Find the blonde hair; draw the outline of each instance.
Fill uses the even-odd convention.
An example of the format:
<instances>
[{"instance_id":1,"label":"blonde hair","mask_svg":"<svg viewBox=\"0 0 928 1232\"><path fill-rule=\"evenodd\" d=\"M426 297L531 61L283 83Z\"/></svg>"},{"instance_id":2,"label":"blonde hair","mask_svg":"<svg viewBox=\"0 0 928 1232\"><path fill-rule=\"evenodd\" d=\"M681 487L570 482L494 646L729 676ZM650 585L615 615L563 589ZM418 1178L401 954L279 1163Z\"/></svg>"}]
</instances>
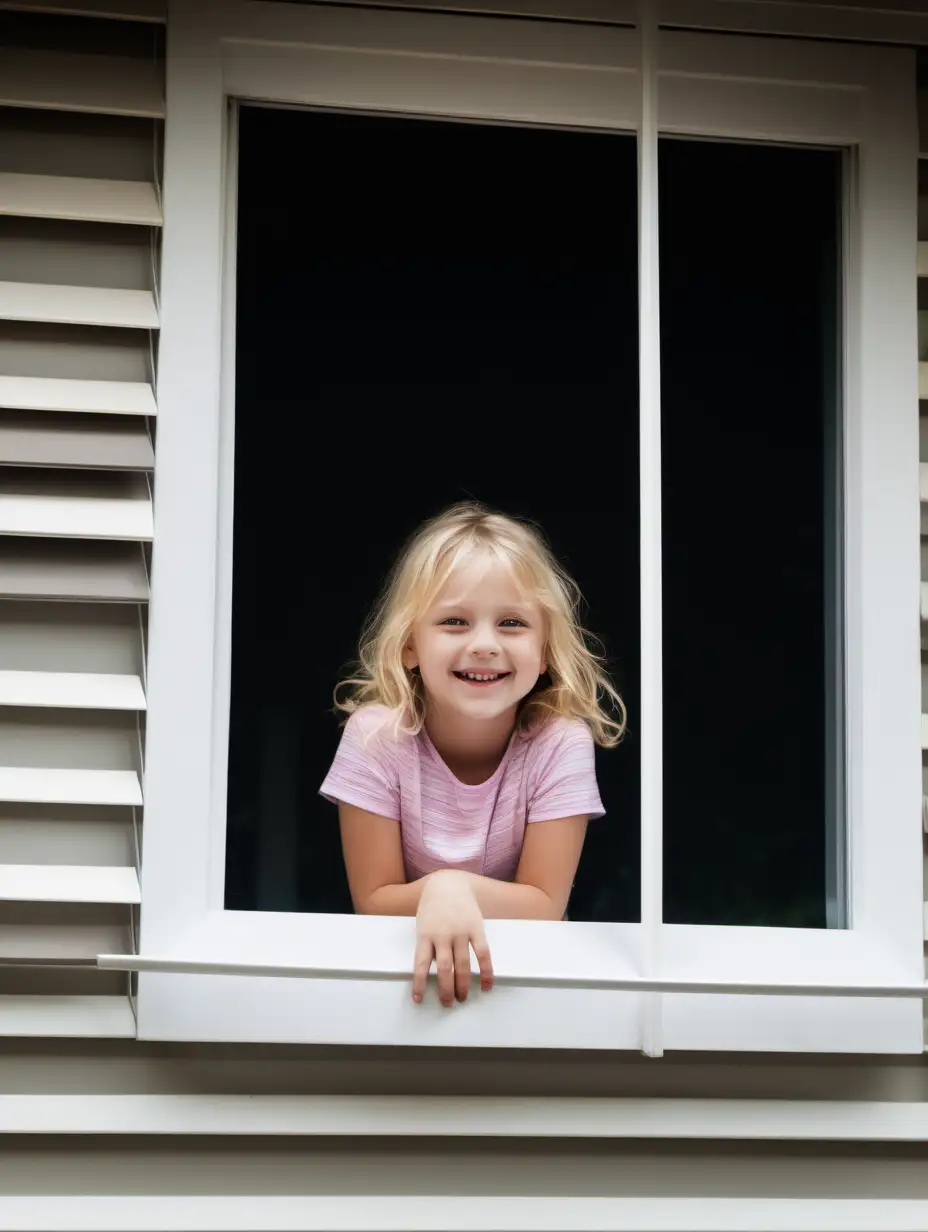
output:
<instances>
[{"instance_id":1,"label":"blonde hair","mask_svg":"<svg viewBox=\"0 0 928 1232\"><path fill-rule=\"evenodd\" d=\"M425 719L425 698L420 677L405 668L403 657L414 622L426 612L455 569L479 550L509 566L517 583L525 588L541 606L547 622L546 654L548 683L543 682L521 702L516 724L524 730L553 715L580 719L588 725L597 744L606 748L618 744L624 732L626 717L623 701L606 674L603 657L592 650L592 637L580 623L581 591L557 562L539 529L525 521L490 511L478 503L456 504L419 527L400 555L362 632L357 674L341 681L335 691L336 708L349 714L366 705L381 704L393 710L405 731L419 732ZM341 689L350 690L344 700L338 700Z\"/></svg>"}]
</instances>

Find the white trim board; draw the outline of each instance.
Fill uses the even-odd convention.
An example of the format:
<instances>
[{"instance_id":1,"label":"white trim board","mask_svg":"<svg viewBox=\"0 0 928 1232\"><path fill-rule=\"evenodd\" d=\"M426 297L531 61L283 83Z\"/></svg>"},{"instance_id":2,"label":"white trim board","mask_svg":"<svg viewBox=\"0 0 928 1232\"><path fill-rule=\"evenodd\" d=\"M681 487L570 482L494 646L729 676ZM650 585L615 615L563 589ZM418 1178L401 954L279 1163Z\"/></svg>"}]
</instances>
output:
<instances>
[{"instance_id":1,"label":"white trim board","mask_svg":"<svg viewBox=\"0 0 928 1232\"><path fill-rule=\"evenodd\" d=\"M615 1232L620 1229L637 1232L923 1232L928 1223L928 1201L913 1199L642 1198L522 1196L465 1197L458 1195L402 1196L339 1196L310 1194L285 1196L245 1195L0 1197L0 1226L23 1232L215 1232L347 1232L435 1232L439 1227L447 1232L523 1232L530 1227L535 1232Z\"/></svg>"},{"instance_id":2,"label":"white trim board","mask_svg":"<svg viewBox=\"0 0 928 1232\"><path fill-rule=\"evenodd\" d=\"M703 1099L470 1096L148 1095L10 1095L0 1096L0 1135L172 1135L370 1137L552 1138L862 1142L928 1142L928 1102L804 1101L769 1099Z\"/></svg>"}]
</instances>

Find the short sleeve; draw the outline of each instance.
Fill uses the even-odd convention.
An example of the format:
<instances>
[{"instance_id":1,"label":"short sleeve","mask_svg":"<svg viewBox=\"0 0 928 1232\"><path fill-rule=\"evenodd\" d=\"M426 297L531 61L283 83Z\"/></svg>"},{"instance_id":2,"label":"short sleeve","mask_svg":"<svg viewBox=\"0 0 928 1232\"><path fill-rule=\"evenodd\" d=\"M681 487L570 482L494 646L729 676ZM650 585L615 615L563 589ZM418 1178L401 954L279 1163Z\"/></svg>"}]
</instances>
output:
<instances>
[{"instance_id":1,"label":"short sleeve","mask_svg":"<svg viewBox=\"0 0 928 1232\"><path fill-rule=\"evenodd\" d=\"M396 821L401 819L399 780L394 744L383 720L386 713L381 707L361 709L352 714L345 726L333 763L320 789L320 794L332 803L346 803Z\"/></svg>"},{"instance_id":2,"label":"short sleeve","mask_svg":"<svg viewBox=\"0 0 928 1232\"><path fill-rule=\"evenodd\" d=\"M554 719L537 737L537 761L529 798L526 819L528 823L584 815L594 819L605 814L599 792L595 770L595 751L592 735L586 724L581 721Z\"/></svg>"}]
</instances>

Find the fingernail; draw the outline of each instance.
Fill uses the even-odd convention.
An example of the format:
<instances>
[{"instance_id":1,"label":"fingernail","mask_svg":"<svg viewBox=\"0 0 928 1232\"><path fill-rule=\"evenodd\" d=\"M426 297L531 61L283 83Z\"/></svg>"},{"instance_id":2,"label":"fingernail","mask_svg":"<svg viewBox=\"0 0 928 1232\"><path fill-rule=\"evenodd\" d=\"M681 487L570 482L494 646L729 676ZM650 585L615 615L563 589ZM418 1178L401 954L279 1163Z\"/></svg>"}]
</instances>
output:
<instances>
[{"instance_id":1,"label":"fingernail","mask_svg":"<svg viewBox=\"0 0 928 1232\"><path fill-rule=\"evenodd\" d=\"M421 1003L422 999L422 995L417 993L413 995L413 1001L416 1003Z\"/></svg>"}]
</instances>

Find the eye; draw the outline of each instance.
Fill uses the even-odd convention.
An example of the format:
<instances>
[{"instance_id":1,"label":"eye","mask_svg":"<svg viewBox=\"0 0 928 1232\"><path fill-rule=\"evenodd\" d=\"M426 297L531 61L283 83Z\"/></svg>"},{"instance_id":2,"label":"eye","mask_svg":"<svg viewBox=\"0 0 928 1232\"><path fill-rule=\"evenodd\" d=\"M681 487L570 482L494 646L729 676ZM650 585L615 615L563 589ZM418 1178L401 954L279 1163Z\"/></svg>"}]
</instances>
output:
<instances>
[{"instance_id":1,"label":"eye","mask_svg":"<svg viewBox=\"0 0 928 1232\"><path fill-rule=\"evenodd\" d=\"M527 627L527 623L521 619L515 618L506 618L500 623L504 627Z\"/></svg>"},{"instance_id":2,"label":"eye","mask_svg":"<svg viewBox=\"0 0 928 1232\"><path fill-rule=\"evenodd\" d=\"M462 627L467 623L462 618L456 617L449 617L440 622L440 625L454 627Z\"/></svg>"}]
</instances>

